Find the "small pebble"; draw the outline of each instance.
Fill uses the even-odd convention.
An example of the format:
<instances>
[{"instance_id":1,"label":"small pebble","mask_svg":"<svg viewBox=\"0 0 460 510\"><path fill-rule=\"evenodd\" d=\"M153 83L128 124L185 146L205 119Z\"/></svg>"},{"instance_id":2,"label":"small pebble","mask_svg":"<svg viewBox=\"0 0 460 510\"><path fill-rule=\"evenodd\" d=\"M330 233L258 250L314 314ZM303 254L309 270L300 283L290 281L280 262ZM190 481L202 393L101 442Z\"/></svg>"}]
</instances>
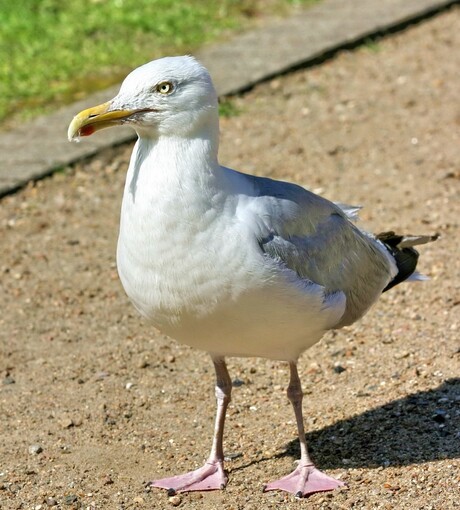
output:
<instances>
[{"instance_id":1,"label":"small pebble","mask_svg":"<svg viewBox=\"0 0 460 510\"><path fill-rule=\"evenodd\" d=\"M109 377L110 374L107 372L102 371L95 374L95 380L98 381L103 380L108 377Z\"/></svg>"},{"instance_id":2,"label":"small pebble","mask_svg":"<svg viewBox=\"0 0 460 510\"><path fill-rule=\"evenodd\" d=\"M432 417L434 421L435 421L438 423L445 423L447 416L445 415L447 415L446 411L441 409L437 409Z\"/></svg>"},{"instance_id":3,"label":"small pebble","mask_svg":"<svg viewBox=\"0 0 460 510\"><path fill-rule=\"evenodd\" d=\"M109 475L105 475L102 481L103 485L110 485L114 483L114 482L111 476Z\"/></svg>"},{"instance_id":4,"label":"small pebble","mask_svg":"<svg viewBox=\"0 0 460 510\"><path fill-rule=\"evenodd\" d=\"M64 504L67 505L71 505L78 502L78 498L76 495L72 494L65 496L64 500Z\"/></svg>"},{"instance_id":5,"label":"small pebble","mask_svg":"<svg viewBox=\"0 0 460 510\"><path fill-rule=\"evenodd\" d=\"M63 416L59 421L60 424L62 428L66 429L72 427L74 424L73 420L69 417L67 416Z\"/></svg>"},{"instance_id":6,"label":"small pebble","mask_svg":"<svg viewBox=\"0 0 460 510\"><path fill-rule=\"evenodd\" d=\"M6 385L10 385L15 383L15 379L10 376L6 376L3 380L3 384Z\"/></svg>"},{"instance_id":7,"label":"small pebble","mask_svg":"<svg viewBox=\"0 0 460 510\"><path fill-rule=\"evenodd\" d=\"M346 368L341 365L335 365L333 368L334 372L338 374L342 373L342 372L346 371Z\"/></svg>"},{"instance_id":8,"label":"small pebble","mask_svg":"<svg viewBox=\"0 0 460 510\"><path fill-rule=\"evenodd\" d=\"M408 351L403 351L396 353L394 356L395 359L402 359L406 358L410 356L410 352Z\"/></svg>"},{"instance_id":9,"label":"small pebble","mask_svg":"<svg viewBox=\"0 0 460 510\"><path fill-rule=\"evenodd\" d=\"M182 500L181 501L181 497L177 495L175 495L168 498L170 503L174 506L176 507L180 505Z\"/></svg>"},{"instance_id":10,"label":"small pebble","mask_svg":"<svg viewBox=\"0 0 460 510\"><path fill-rule=\"evenodd\" d=\"M46 500L46 505L50 507L55 506L57 505L57 501L56 499L52 497L48 497Z\"/></svg>"},{"instance_id":11,"label":"small pebble","mask_svg":"<svg viewBox=\"0 0 460 510\"><path fill-rule=\"evenodd\" d=\"M29 452L31 455L35 455L39 454L43 452L43 448L39 444L35 444L30 446L29 447Z\"/></svg>"},{"instance_id":12,"label":"small pebble","mask_svg":"<svg viewBox=\"0 0 460 510\"><path fill-rule=\"evenodd\" d=\"M225 459L223 460L230 461L231 461L235 459L239 458L243 456L243 453L237 452L235 453L230 453L225 455Z\"/></svg>"},{"instance_id":13,"label":"small pebble","mask_svg":"<svg viewBox=\"0 0 460 510\"><path fill-rule=\"evenodd\" d=\"M129 383L126 383L125 387L128 391L129 390L136 384L132 382L128 382Z\"/></svg>"}]
</instances>

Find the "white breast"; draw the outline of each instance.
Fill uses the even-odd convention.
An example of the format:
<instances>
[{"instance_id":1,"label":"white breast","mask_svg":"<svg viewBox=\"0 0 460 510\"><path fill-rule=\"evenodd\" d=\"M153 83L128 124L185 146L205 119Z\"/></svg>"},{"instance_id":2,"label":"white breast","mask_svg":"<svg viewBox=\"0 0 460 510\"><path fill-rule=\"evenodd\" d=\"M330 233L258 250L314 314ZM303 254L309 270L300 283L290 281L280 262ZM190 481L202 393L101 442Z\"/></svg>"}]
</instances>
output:
<instances>
[{"instance_id":1,"label":"white breast","mask_svg":"<svg viewBox=\"0 0 460 510\"><path fill-rule=\"evenodd\" d=\"M291 360L297 358L301 352L319 340L330 323L334 323L343 312L343 302L334 310L325 310L322 288L312 285L307 288L294 283L290 270L283 271L260 253L249 253L249 243L228 229L226 244L215 244L220 237L218 220L194 238L193 229L171 228L163 231L164 236L151 235L149 242L143 242L144 234L137 218L133 223L127 218L120 235L118 250L118 267L123 286L136 308L160 330L184 343L219 355L254 356Z\"/></svg>"},{"instance_id":2,"label":"white breast","mask_svg":"<svg viewBox=\"0 0 460 510\"><path fill-rule=\"evenodd\" d=\"M332 298L332 303L325 303L321 287L302 283L294 273L281 267L262 253L254 236L240 223L235 213L238 198L225 190L182 175L180 181L169 182L174 176L153 176L152 168L129 169L123 201L117 259L119 274L126 292L138 310L163 332L186 344L221 355L258 356L279 359L293 359L319 339L327 328L343 313L342 296Z\"/></svg>"}]
</instances>

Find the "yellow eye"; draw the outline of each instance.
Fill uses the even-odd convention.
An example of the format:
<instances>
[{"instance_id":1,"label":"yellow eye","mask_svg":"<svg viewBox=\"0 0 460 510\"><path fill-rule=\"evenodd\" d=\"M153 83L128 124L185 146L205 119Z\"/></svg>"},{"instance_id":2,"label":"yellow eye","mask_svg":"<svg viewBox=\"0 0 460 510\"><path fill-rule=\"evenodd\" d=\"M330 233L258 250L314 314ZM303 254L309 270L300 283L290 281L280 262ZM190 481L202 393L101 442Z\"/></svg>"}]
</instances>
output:
<instances>
[{"instance_id":1,"label":"yellow eye","mask_svg":"<svg viewBox=\"0 0 460 510\"><path fill-rule=\"evenodd\" d=\"M172 83L165 81L160 83L156 86L156 91L162 94L166 95L172 92L173 91L173 87Z\"/></svg>"}]
</instances>

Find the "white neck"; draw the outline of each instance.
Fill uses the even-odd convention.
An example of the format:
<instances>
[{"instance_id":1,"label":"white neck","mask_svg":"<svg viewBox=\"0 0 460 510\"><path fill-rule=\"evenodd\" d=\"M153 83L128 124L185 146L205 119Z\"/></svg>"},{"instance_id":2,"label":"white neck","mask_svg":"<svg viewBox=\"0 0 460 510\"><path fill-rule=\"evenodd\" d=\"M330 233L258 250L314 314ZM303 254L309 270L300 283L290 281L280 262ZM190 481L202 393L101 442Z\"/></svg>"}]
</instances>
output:
<instances>
[{"instance_id":1,"label":"white neck","mask_svg":"<svg viewBox=\"0 0 460 510\"><path fill-rule=\"evenodd\" d=\"M133 202L155 199L172 195L181 195L183 191L198 188L205 191L216 177L220 169L217 158L218 146L218 126L211 129L207 126L195 132L193 137L173 136L161 136L154 138L140 136L133 151L127 177L125 192L125 200L130 195Z\"/></svg>"},{"instance_id":2,"label":"white neck","mask_svg":"<svg viewBox=\"0 0 460 510\"><path fill-rule=\"evenodd\" d=\"M217 140L209 135L191 138L162 136L155 139L142 136L136 143L128 172L123 200L117 256L119 273L126 291L141 312L148 316L153 309L160 315L163 308L181 308L197 299L196 292L184 288L196 289L196 279L205 282L210 269L201 263L197 269L196 253L205 246L211 246L223 232L218 223L226 196L222 188L226 186L225 170L217 163ZM171 289L170 295L164 289Z\"/></svg>"}]
</instances>

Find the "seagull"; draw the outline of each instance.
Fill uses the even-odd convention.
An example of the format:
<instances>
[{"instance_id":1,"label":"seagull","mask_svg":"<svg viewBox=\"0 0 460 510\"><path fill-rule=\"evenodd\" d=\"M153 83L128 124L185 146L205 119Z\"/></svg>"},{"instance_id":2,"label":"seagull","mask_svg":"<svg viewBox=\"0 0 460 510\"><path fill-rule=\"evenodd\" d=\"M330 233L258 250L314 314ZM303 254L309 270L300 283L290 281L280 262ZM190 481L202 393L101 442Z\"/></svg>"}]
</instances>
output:
<instances>
[{"instance_id":1,"label":"seagull","mask_svg":"<svg viewBox=\"0 0 460 510\"><path fill-rule=\"evenodd\" d=\"M266 485L264 489L287 491L300 498L316 492L332 490L345 484L319 470L310 458L305 437L302 409L303 394L296 364L301 353L318 342L327 331L352 324L366 313L383 292L404 280L423 279L415 270L419 254L412 246L434 240L436 236L406 236L388 232L374 236L357 228L350 218L354 213L353 209L329 201L296 184L249 175L221 166L218 161L219 128L218 99L209 72L191 55L158 59L135 69L124 80L117 96L104 104L84 110L74 117L68 129L69 141L75 140L111 126L130 125L139 135L131 156L123 197L117 251L117 267L124 289L137 310L159 330L185 344L209 352L215 369L217 409L211 451L204 465L197 470L151 482L151 486L166 489L169 493L223 489L229 480L224 465L223 436L226 413L231 397L232 383L225 361L225 357L259 357L288 362L290 372L287 395L294 409L301 454L300 462L292 473Z\"/></svg>"}]
</instances>

